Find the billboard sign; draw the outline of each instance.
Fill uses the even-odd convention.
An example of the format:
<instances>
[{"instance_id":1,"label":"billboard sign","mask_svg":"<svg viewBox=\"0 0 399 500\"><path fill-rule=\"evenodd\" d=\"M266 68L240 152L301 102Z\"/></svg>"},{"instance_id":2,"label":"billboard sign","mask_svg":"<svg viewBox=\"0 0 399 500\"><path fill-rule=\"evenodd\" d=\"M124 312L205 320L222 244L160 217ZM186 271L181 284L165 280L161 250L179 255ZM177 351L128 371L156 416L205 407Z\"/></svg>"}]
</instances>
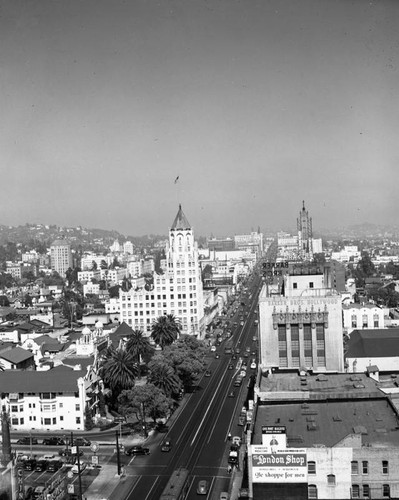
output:
<instances>
[{"instance_id":1,"label":"billboard sign","mask_svg":"<svg viewBox=\"0 0 399 500\"><path fill-rule=\"evenodd\" d=\"M280 450L276 452L270 453L270 447L259 445L251 445L252 475L252 479L254 483L303 483L307 482L307 460L306 449L300 449L296 448Z\"/></svg>"},{"instance_id":2,"label":"billboard sign","mask_svg":"<svg viewBox=\"0 0 399 500\"><path fill-rule=\"evenodd\" d=\"M269 448L267 452L273 452L279 450L285 449L287 441L286 436L286 426L262 426L262 445Z\"/></svg>"}]
</instances>

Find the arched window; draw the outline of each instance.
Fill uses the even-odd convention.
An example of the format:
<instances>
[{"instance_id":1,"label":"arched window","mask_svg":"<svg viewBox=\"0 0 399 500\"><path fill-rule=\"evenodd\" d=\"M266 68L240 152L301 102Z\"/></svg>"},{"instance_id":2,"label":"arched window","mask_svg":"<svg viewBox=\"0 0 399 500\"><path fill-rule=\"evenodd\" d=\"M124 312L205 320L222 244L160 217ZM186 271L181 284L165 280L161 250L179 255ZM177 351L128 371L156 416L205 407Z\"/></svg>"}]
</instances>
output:
<instances>
[{"instance_id":1,"label":"arched window","mask_svg":"<svg viewBox=\"0 0 399 500\"><path fill-rule=\"evenodd\" d=\"M359 485L355 484L353 485L352 486L352 497L350 498L359 498L360 496L360 489Z\"/></svg>"},{"instance_id":2,"label":"arched window","mask_svg":"<svg viewBox=\"0 0 399 500\"><path fill-rule=\"evenodd\" d=\"M314 500L318 498L317 493L317 486L315 485L308 485L308 499L310 500Z\"/></svg>"},{"instance_id":3,"label":"arched window","mask_svg":"<svg viewBox=\"0 0 399 500\"><path fill-rule=\"evenodd\" d=\"M331 474L327 475L327 482L329 486L335 486L336 482L336 478L334 474Z\"/></svg>"}]
</instances>

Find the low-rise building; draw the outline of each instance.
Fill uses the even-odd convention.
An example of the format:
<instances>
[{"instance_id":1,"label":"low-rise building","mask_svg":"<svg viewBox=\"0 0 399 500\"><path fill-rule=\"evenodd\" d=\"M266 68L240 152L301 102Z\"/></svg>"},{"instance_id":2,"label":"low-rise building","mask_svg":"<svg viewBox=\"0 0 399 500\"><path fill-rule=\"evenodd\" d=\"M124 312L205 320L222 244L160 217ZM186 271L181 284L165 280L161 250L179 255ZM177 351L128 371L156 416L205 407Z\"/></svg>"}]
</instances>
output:
<instances>
[{"instance_id":1,"label":"low-rise building","mask_svg":"<svg viewBox=\"0 0 399 500\"><path fill-rule=\"evenodd\" d=\"M351 303L353 304L345 304L342 306L343 318L343 327L345 332L349 334L354 330L359 328L366 329L381 329L385 327L384 320L384 310L380 307L374 304L367 303L365 304Z\"/></svg>"}]
</instances>

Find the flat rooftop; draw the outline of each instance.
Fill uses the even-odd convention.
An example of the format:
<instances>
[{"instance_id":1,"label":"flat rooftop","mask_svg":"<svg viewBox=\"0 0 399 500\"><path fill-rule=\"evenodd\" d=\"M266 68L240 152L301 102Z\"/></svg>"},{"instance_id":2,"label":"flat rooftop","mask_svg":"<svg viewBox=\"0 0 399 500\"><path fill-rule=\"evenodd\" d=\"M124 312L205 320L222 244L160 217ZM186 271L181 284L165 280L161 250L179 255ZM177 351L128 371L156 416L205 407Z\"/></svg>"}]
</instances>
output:
<instances>
[{"instance_id":1,"label":"flat rooftop","mask_svg":"<svg viewBox=\"0 0 399 500\"><path fill-rule=\"evenodd\" d=\"M393 407L385 396L378 388L378 383L363 374L316 375L304 377L294 374L273 374L270 378L262 380L262 391L268 390L267 397L258 406L252 444L262 443L262 426L285 426L287 431L287 447L311 447L317 445L334 446L350 434L361 434L362 444L376 447L399 446L399 420ZM302 384L305 377L307 380L305 392Z\"/></svg>"}]
</instances>

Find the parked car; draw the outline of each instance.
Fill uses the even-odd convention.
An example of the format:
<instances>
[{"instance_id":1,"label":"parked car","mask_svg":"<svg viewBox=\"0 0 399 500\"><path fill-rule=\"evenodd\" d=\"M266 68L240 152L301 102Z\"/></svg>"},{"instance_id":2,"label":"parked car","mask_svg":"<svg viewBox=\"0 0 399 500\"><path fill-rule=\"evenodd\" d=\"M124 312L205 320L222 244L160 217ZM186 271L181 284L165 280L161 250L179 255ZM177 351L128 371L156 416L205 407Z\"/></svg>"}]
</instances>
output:
<instances>
[{"instance_id":1,"label":"parked car","mask_svg":"<svg viewBox=\"0 0 399 500\"><path fill-rule=\"evenodd\" d=\"M150 452L149 448L147 448L140 446L130 446L132 447L125 448L125 455L129 456L132 455L136 456L137 455L146 455L150 454Z\"/></svg>"},{"instance_id":2,"label":"parked car","mask_svg":"<svg viewBox=\"0 0 399 500\"><path fill-rule=\"evenodd\" d=\"M34 488L31 486L25 485L24 490L25 488L25 494L24 499L27 500L31 500L33 498Z\"/></svg>"},{"instance_id":3,"label":"parked car","mask_svg":"<svg viewBox=\"0 0 399 500\"><path fill-rule=\"evenodd\" d=\"M37 445L38 443L38 442L37 438L28 436L23 436L25 437L19 438L16 442L17 444L28 445L32 444L33 445Z\"/></svg>"},{"instance_id":4,"label":"parked car","mask_svg":"<svg viewBox=\"0 0 399 500\"><path fill-rule=\"evenodd\" d=\"M216 346L214 345L211 346L211 351L214 352L216 351Z\"/></svg>"},{"instance_id":5,"label":"parked car","mask_svg":"<svg viewBox=\"0 0 399 500\"><path fill-rule=\"evenodd\" d=\"M25 470L32 471L35 469L36 465L36 459L30 458L26 460L24 460L23 465L23 467Z\"/></svg>"},{"instance_id":6,"label":"parked car","mask_svg":"<svg viewBox=\"0 0 399 500\"><path fill-rule=\"evenodd\" d=\"M45 489L45 486L36 486L35 490L34 488L33 497L31 497L35 500L41 497L42 497L43 493Z\"/></svg>"},{"instance_id":7,"label":"parked car","mask_svg":"<svg viewBox=\"0 0 399 500\"><path fill-rule=\"evenodd\" d=\"M229 370L234 369L234 368L233 364L229 364L228 367Z\"/></svg>"},{"instance_id":8,"label":"parked car","mask_svg":"<svg viewBox=\"0 0 399 500\"><path fill-rule=\"evenodd\" d=\"M228 395L228 397L232 397L231 398L235 397L235 392L234 391L230 391Z\"/></svg>"},{"instance_id":9,"label":"parked car","mask_svg":"<svg viewBox=\"0 0 399 500\"><path fill-rule=\"evenodd\" d=\"M219 359L220 357L219 353L216 353L215 356L216 359Z\"/></svg>"},{"instance_id":10,"label":"parked car","mask_svg":"<svg viewBox=\"0 0 399 500\"><path fill-rule=\"evenodd\" d=\"M252 361L250 367L252 369L256 369L256 362L254 361Z\"/></svg>"},{"instance_id":11,"label":"parked car","mask_svg":"<svg viewBox=\"0 0 399 500\"><path fill-rule=\"evenodd\" d=\"M87 465L85 462L80 462L80 464L78 467L78 463L74 464L71 470L73 474L78 474L79 472L79 466L80 468L80 473L81 473L86 469Z\"/></svg>"},{"instance_id":12,"label":"parked car","mask_svg":"<svg viewBox=\"0 0 399 500\"><path fill-rule=\"evenodd\" d=\"M226 492L221 492L219 498L219 500L228 500L229 496L228 498L228 493Z\"/></svg>"},{"instance_id":13,"label":"parked car","mask_svg":"<svg viewBox=\"0 0 399 500\"><path fill-rule=\"evenodd\" d=\"M51 472L55 472L59 470L62 467L63 463L61 460L57 460L55 459L49 461L47 467L47 471Z\"/></svg>"},{"instance_id":14,"label":"parked car","mask_svg":"<svg viewBox=\"0 0 399 500\"><path fill-rule=\"evenodd\" d=\"M63 439L59 437L51 437L47 438L44 438L42 444L45 445L65 445L65 443Z\"/></svg>"},{"instance_id":15,"label":"parked car","mask_svg":"<svg viewBox=\"0 0 399 500\"><path fill-rule=\"evenodd\" d=\"M197 494L203 495L207 495L209 489L209 485L208 481L204 480L200 480L197 487Z\"/></svg>"},{"instance_id":16,"label":"parked car","mask_svg":"<svg viewBox=\"0 0 399 500\"><path fill-rule=\"evenodd\" d=\"M43 458L41 458L36 462L35 471L38 472L43 472L46 470L47 466L47 460Z\"/></svg>"},{"instance_id":17,"label":"parked car","mask_svg":"<svg viewBox=\"0 0 399 500\"><path fill-rule=\"evenodd\" d=\"M244 426L246 422L246 417L242 416L240 416L238 420L238 425L240 426Z\"/></svg>"},{"instance_id":18,"label":"parked car","mask_svg":"<svg viewBox=\"0 0 399 500\"><path fill-rule=\"evenodd\" d=\"M167 438L162 444L161 449L162 452L169 452L171 450L172 446L171 440Z\"/></svg>"},{"instance_id":19,"label":"parked car","mask_svg":"<svg viewBox=\"0 0 399 500\"><path fill-rule=\"evenodd\" d=\"M211 375L211 371L210 370L206 370L205 373L205 377L210 377Z\"/></svg>"}]
</instances>

